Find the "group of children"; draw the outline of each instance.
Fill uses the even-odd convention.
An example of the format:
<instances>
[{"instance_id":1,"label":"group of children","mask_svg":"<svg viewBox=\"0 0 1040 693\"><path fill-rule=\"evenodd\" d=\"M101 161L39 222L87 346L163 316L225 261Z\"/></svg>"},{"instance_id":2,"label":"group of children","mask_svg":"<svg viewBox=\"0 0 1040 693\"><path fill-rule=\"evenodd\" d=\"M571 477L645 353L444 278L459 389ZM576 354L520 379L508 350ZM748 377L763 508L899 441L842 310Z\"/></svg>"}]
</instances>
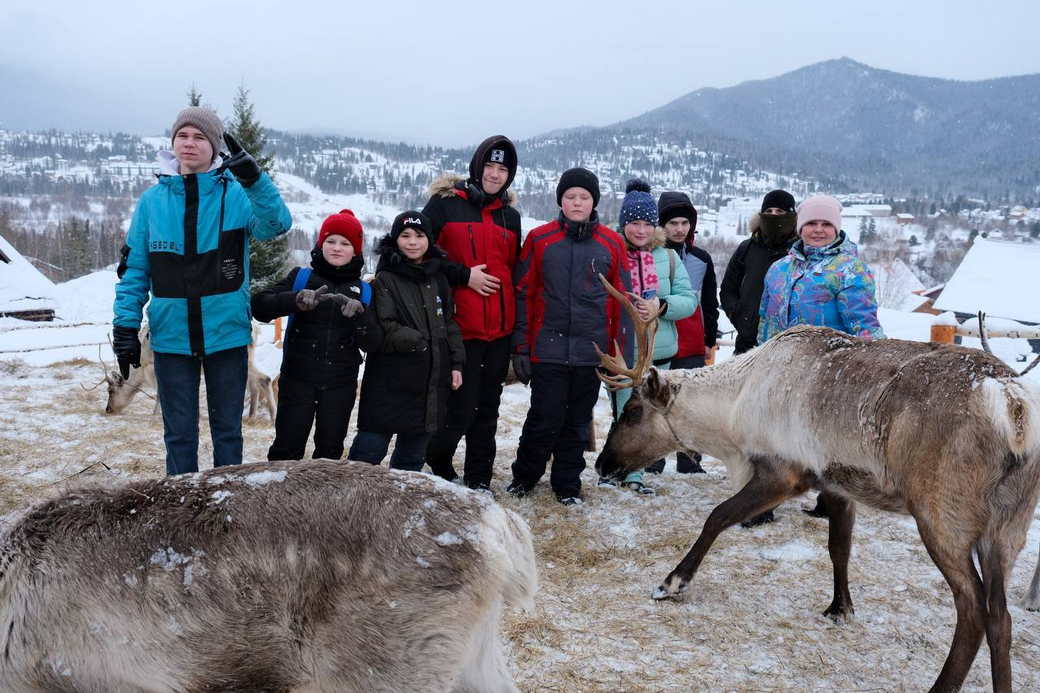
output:
<instances>
[{"instance_id":1,"label":"group of children","mask_svg":"<svg viewBox=\"0 0 1040 693\"><path fill-rule=\"evenodd\" d=\"M530 492L552 460L551 485L558 499L567 505L581 502L581 481L593 410L599 391L597 347L607 353L618 343L627 353L633 349L631 325L599 281L600 274L632 298L637 309L661 318L655 359L662 368L679 352L679 321L689 322L698 308L700 283L693 289L689 272L696 212L685 194L666 193L662 212L645 183L632 183L622 205L619 234L598 221L599 181L592 172L578 167L564 172L557 188L560 218L532 231L521 245L520 220L508 188L516 173L516 149L506 137L493 135L476 148L467 177L444 177L435 181L425 209L402 212L377 246L378 265L369 289L361 279L362 224L348 209L330 216L322 225L309 268L295 268L279 283L252 297L253 316L264 321L288 315L275 436L268 459L301 459L313 423L315 457L341 458L363 352L367 352L356 430L347 458L377 464L385 458L392 436L397 436L390 467L418 471L426 464L441 477L456 478L453 456L460 440L467 439L462 481L471 488L490 491L499 403L510 360L518 379L531 387L531 404L519 443L508 492L520 498ZM670 249L657 231L658 223L682 227ZM701 361L687 365L703 365L705 329L702 323L693 338ZM624 480L632 489L647 490L640 474ZM685 459L683 472L700 469ZM614 402L617 414L624 405L623 398Z\"/></svg>"},{"instance_id":2,"label":"group of children","mask_svg":"<svg viewBox=\"0 0 1040 693\"><path fill-rule=\"evenodd\" d=\"M159 182L140 199L124 249L116 292L113 345L123 377L140 364L138 333L146 303L152 335L169 475L198 470L198 382L205 373L215 467L241 463L241 420L233 411L243 400L250 314L263 321L289 316L283 349L275 438L267 454L270 460L301 459L313 427L315 457L341 459L364 351L366 355L356 430L347 458L379 464L397 435L390 467L419 471L425 464L445 479L458 478L453 460L458 443L465 437L464 484L490 493L500 399L510 361L518 379L531 386L531 400L506 491L520 498L530 492L553 460L550 483L560 503L579 504L593 409L599 394L598 352L633 351L632 328L599 279L630 295L639 312L660 317L662 326L654 356L659 365L700 365L714 340L714 326L683 329L680 322L697 320L700 283L705 274L693 246L697 212L683 193L666 193L656 202L644 183L631 186L622 205L619 233L599 222L600 183L590 170L575 167L562 173L556 191L560 217L521 238L520 217L509 188L517 172L517 148L503 135L488 137L474 152L467 175L436 180L425 208L400 213L376 248L378 261L373 282L362 281L363 226L349 209L330 216L323 223L308 267L293 269L280 283L249 296L249 245L287 232L292 218L271 180L207 108L191 107L179 113L171 130L172 152L162 152ZM664 248L655 227L674 226ZM646 490L639 476L625 481L636 490Z\"/></svg>"}]
</instances>

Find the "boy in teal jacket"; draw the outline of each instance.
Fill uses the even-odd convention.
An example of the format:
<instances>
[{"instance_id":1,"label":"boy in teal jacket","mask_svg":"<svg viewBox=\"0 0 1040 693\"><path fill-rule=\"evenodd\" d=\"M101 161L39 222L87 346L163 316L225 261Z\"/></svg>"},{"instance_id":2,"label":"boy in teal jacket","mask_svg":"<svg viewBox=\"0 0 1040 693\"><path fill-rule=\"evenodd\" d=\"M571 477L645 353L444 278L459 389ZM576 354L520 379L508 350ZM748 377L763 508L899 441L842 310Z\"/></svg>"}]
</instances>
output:
<instances>
[{"instance_id":1,"label":"boy in teal jacket","mask_svg":"<svg viewBox=\"0 0 1040 693\"><path fill-rule=\"evenodd\" d=\"M163 411L167 474L197 472L199 373L205 373L215 467L242 462L241 412L247 376L247 346L251 340L249 261L250 237L265 241L289 230L292 217L271 180L229 134L224 134L220 118L207 108L192 107L180 111L171 129L173 152L161 152L159 182L142 195L136 207L118 270L113 326L113 346L123 378L128 377L130 366L140 367L139 330L146 302L160 404ZM220 151L226 142L229 155L222 158Z\"/></svg>"}]
</instances>

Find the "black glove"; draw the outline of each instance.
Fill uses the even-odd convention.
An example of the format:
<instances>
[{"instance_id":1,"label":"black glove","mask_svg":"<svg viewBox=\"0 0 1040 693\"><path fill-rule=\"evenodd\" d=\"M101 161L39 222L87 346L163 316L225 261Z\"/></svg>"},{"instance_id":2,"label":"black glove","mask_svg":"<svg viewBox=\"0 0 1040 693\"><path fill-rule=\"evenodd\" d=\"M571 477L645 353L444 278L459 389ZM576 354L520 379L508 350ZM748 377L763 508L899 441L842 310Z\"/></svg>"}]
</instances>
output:
<instances>
[{"instance_id":1,"label":"black glove","mask_svg":"<svg viewBox=\"0 0 1040 693\"><path fill-rule=\"evenodd\" d=\"M295 299L295 303L298 310L303 311L309 311L314 309L322 300L327 300L331 296L325 293L328 289L328 285L322 285L317 290L303 289L297 292Z\"/></svg>"},{"instance_id":2,"label":"black glove","mask_svg":"<svg viewBox=\"0 0 1040 693\"><path fill-rule=\"evenodd\" d=\"M242 186L249 187L257 181L261 174L261 170L254 158L240 146L236 139L230 133L224 133L223 137L231 157L224 162L224 166L230 170Z\"/></svg>"},{"instance_id":3,"label":"black glove","mask_svg":"<svg viewBox=\"0 0 1040 693\"><path fill-rule=\"evenodd\" d=\"M113 326L112 347L116 356L121 376L125 380L129 378L131 365L138 369L141 365L140 361L141 355L141 345L138 334L138 329L118 326Z\"/></svg>"},{"instance_id":4,"label":"black glove","mask_svg":"<svg viewBox=\"0 0 1040 693\"><path fill-rule=\"evenodd\" d=\"M511 357L512 367L517 378L522 384L527 385L530 383L532 374L530 358L528 354L515 354Z\"/></svg>"}]
</instances>

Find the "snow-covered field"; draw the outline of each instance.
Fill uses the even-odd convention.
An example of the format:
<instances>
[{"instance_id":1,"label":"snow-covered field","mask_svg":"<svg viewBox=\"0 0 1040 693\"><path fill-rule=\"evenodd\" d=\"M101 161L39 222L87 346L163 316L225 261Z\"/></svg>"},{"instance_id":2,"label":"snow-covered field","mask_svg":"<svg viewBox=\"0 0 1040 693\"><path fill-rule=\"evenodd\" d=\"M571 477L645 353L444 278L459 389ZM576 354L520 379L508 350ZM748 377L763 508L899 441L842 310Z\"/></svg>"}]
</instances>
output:
<instances>
[{"instance_id":1,"label":"snow-covered field","mask_svg":"<svg viewBox=\"0 0 1040 693\"><path fill-rule=\"evenodd\" d=\"M586 504L568 509L556 503L544 481L530 498L519 501L503 494L528 403L528 389L516 384L507 386L503 400L495 488L503 504L525 516L534 534L542 587L533 614L509 613L504 625L511 665L519 686L526 691L856 690L911 691L927 689L940 669L952 638L955 614L949 589L925 552L910 518L859 508L849 577L857 615L851 623L838 626L820 615L831 599L831 571L826 546L826 523L799 512L811 498L779 507L777 523L749 530L734 528L720 536L682 603L651 601L650 592L687 551L709 511L731 493L722 465L708 459L706 475L677 475L672 462L663 476L649 480L659 491L655 498L597 486L591 471L584 473ZM0 321L0 371L0 529L29 504L80 483L110 484L164 473L161 417L151 415L153 400L139 395L123 416L104 415L104 389L84 390L100 380L96 342L104 342L113 277L94 275L58 288L65 327ZM1016 689L1040 691L1040 614L1017 607L1038 559L1040 521L1034 521L1026 546L1011 574L1009 588L1014 629L1012 652ZM883 310L881 317L889 336L926 340L931 317ZM274 434L270 422L262 418L244 424L246 460L262 461ZM965 689L988 690L990 677L987 650L983 644ZM1012 340L993 340L998 352L1010 361L1024 346ZM609 407L602 397L596 415L600 443L609 425ZM269 343L260 347L265 370L277 369L277 351ZM82 339L96 345L14 353L14 349L77 343ZM211 449L204 424L200 458L208 467Z\"/></svg>"}]
</instances>

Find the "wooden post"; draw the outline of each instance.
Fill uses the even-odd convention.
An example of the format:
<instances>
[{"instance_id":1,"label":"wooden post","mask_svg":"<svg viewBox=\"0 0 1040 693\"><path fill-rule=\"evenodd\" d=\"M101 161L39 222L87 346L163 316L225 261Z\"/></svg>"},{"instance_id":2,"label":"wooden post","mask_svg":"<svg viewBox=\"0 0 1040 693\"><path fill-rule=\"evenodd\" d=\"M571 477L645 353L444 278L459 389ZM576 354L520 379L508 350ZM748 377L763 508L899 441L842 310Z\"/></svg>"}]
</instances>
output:
<instances>
[{"instance_id":1,"label":"wooden post","mask_svg":"<svg viewBox=\"0 0 1040 693\"><path fill-rule=\"evenodd\" d=\"M274 327L275 325L274 344L280 348L282 345L282 319L283 318L279 317L275 319Z\"/></svg>"},{"instance_id":2,"label":"wooden post","mask_svg":"<svg viewBox=\"0 0 1040 693\"><path fill-rule=\"evenodd\" d=\"M930 332L930 341L940 343L946 343L950 344L954 343L957 329L957 325L937 324L932 324Z\"/></svg>"}]
</instances>

